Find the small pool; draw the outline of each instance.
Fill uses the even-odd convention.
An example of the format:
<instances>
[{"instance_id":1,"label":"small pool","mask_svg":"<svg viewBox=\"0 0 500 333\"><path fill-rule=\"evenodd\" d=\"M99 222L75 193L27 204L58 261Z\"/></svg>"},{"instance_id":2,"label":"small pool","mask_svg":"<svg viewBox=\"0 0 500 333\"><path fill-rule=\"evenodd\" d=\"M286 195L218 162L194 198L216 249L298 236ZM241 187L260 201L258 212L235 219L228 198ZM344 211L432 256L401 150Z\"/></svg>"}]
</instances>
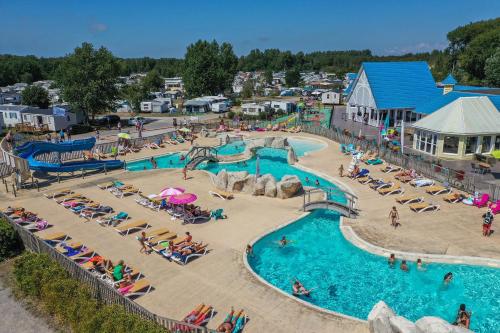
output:
<instances>
[{"instance_id":1,"label":"small pool","mask_svg":"<svg viewBox=\"0 0 500 333\"><path fill-rule=\"evenodd\" d=\"M292 138L288 138L288 142L293 148L295 152L298 157L304 156L307 153L317 151L327 146L326 145L326 144L322 142L315 140L305 139L294 137L290 137Z\"/></svg>"},{"instance_id":2,"label":"small pool","mask_svg":"<svg viewBox=\"0 0 500 333\"><path fill-rule=\"evenodd\" d=\"M298 221L266 236L254 244L254 257L249 257L249 263L255 272L273 285L291 294L291 285L290 280L296 277L308 288L314 288L310 298L303 298L307 301L327 309L366 320L372 306L382 299L399 314L415 321L423 316L438 316L448 321L452 322L460 304L464 302L469 310L473 311L471 328L476 332L488 333L500 332L500 269L463 265L429 264L426 271L418 271L413 263L409 263L410 270L407 274L399 269L399 261L395 269L388 268L387 259L364 251L356 247L344 238L339 228L339 216L334 212L323 210L317 210ZM455 278L447 288L442 285L442 278L448 272L453 272ZM285 248L280 248L276 243L284 235L293 242Z\"/></svg>"},{"instance_id":3,"label":"small pool","mask_svg":"<svg viewBox=\"0 0 500 333\"><path fill-rule=\"evenodd\" d=\"M244 153L246 145L244 141L237 141L235 142L229 143L218 147L216 148L219 155L232 155Z\"/></svg>"},{"instance_id":4,"label":"small pool","mask_svg":"<svg viewBox=\"0 0 500 333\"><path fill-rule=\"evenodd\" d=\"M171 154L165 155L158 157L154 157L158 165L158 168L162 169L171 168L183 168L185 163L181 158L182 154L180 153L175 153ZM152 165L149 159L141 160L130 162L128 162L126 166L127 170L132 171L139 171L153 169Z\"/></svg>"}]
</instances>

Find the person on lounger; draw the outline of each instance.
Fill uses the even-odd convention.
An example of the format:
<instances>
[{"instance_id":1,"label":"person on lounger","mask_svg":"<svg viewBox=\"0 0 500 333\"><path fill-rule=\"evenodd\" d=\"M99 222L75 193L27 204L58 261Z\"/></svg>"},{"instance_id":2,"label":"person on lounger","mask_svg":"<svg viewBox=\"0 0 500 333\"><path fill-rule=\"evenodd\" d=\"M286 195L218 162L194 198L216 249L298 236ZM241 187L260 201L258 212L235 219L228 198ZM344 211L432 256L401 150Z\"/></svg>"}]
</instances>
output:
<instances>
[{"instance_id":1,"label":"person on lounger","mask_svg":"<svg viewBox=\"0 0 500 333\"><path fill-rule=\"evenodd\" d=\"M293 294L294 296L298 296L302 295L310 297L310 290L308 290L303 286L299 280L295 279L292 286Z\"/></svg>"},{"instance_id":2,"label":"person on lounger","mask_svg":"<svg viewBox=\"0 0 500 333\"><path fill-rule=\"evenodd\" d=\"M115 281L119 281L123 279L126 274L125 275L125 270L124 261L122 260L120 260L117 265L113 268L113 278Z\"/></svg>"},{"instance_id":3,"label":"person on lounger","mask_svg":"<svg viewBox=\"0 0 500 333\"><path fill-rule=\"evenodd\" d=\"M217 331L217 332L230 333L232 332L241 315L243 311L241 310L236 316L234 315L235 311L232 307L231 311L224 322L218 326Z\"/></svg>"}]
</instances>

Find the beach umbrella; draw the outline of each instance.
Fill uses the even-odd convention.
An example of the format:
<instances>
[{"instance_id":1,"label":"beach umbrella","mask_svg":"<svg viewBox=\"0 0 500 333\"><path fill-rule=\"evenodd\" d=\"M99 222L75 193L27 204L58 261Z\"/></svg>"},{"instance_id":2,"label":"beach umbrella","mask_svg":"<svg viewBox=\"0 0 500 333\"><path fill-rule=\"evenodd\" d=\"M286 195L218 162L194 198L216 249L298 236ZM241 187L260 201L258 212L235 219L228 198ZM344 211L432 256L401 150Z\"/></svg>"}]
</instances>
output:
<instances>
[{"instance_id":1,"label":"beach umbrella","mask_svg":"<svg viewBox=\"0 0 500 333\"><path fill-rule=\"evenodd\" d=\"M182 132L187 132L185 133L190 132L191 132L191 130L185 127L182 128L178 130Z\"/></svg>"},{"instance_id":2,"label":"beach umbrella","mask_svg":"<svg viewBox=\"0 0 500 333\"><path fill-rule=\"evenodd\" d=\"M184 193L185 190L181 188L173 188L169 187L171 188L166 188L162 190L158 196L162 198L165 198L170 196L179 195L183 193Z\"/></svg>"},{"instance_id":3,"label":"beach umbrella","mask_svg":"<svg viewBox=\"0 0 500 333\"><path fill-rule=\"evenodd\" d=\"M189 193L182 193L182 194L170 196L168 199L168 202L173 204L180 205L188 204L193 202L197 200L197 196L195 194Z\"/></svg>"},{"instance_id":4,"label":"beach umbrella","mask_svg":"<svg viewBox=\"0 0 500 333\"><path fill-rule=\"evenodd\" d=\"M118 138L127 139L131 139L130 134L126 133L118 133Z\"/></svg>"}]
</instances>

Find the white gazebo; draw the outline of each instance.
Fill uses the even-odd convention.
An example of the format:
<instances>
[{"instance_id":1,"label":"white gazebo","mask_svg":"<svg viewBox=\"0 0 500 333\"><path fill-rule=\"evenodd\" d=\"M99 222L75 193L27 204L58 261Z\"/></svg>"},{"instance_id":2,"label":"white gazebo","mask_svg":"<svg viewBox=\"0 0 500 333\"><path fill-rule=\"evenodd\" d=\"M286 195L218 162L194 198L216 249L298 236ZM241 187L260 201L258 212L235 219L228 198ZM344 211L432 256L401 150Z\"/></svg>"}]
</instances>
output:
<instances>
[{"instance_id":1,"label":"white gazebo","mask_svg":"<svg viewBox=\"0 0 500 333\"><path fill-rule=\"evenodd\" d=\"M461 97L446 105L424 118L415 123L411 126L415 129L413 147L417 151L440 158L451 159L472 159L475 153L489 154L494 150L500 150L500 112L487 96L479 97Z\"/></svg>"}]
</instances>

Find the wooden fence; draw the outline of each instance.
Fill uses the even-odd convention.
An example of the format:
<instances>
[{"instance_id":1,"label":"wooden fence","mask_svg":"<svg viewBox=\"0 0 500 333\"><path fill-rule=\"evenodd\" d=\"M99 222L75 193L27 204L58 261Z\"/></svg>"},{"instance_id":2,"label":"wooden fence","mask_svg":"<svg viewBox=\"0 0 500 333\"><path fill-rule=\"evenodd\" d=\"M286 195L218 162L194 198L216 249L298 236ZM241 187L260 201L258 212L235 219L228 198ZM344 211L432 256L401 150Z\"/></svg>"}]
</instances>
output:
<instances>
[{"instance_id":1,"label":"wooden fence","mask_svg":"<svg viewBox=\"0 0 500 333\"><path fill-rule=\"evenodd\" d=\"M344 134L340 129L330 129L317 126L303 125L302 128L304 132L324 137L342 144L352 144L364 151L370 150L378 153L379 157L389 163L408 169L413 169L418 173L430 178L449 185L468 193L473 194L478 188L487 189L492 201L500 199L500 186L492 184L482 184L479 180L474 177L466 176L464 172L450 169L423 159L420 155L403 154L399 151L395 151L382 145L378 145L376 140L361 139L353 136Z\"/></svg>"},{"instance_id":2,"label":"wooden fence","mask_svg":"<svg viewBox=\"0 0 500 333\"><path fill-rule=\"evenodd\" d=\"M172 319L160 316L151 312L132 300L123 296L114 288L104 280L85 269L63 254L58 252L50 245L39 238L33 233L20 226L7 216L0 212L0 215L12 225L19 235L26 249L36 253L42 253L48 255L69 273L72 277L86 285L89 289L93 297L99 301L109 305L113 304L122 306L130 313L137 315L141 318L155 322L164 327L171 332L202 333L215 333L215 331L205 327L193 325Z\"/></svg>"}]
</instances>

